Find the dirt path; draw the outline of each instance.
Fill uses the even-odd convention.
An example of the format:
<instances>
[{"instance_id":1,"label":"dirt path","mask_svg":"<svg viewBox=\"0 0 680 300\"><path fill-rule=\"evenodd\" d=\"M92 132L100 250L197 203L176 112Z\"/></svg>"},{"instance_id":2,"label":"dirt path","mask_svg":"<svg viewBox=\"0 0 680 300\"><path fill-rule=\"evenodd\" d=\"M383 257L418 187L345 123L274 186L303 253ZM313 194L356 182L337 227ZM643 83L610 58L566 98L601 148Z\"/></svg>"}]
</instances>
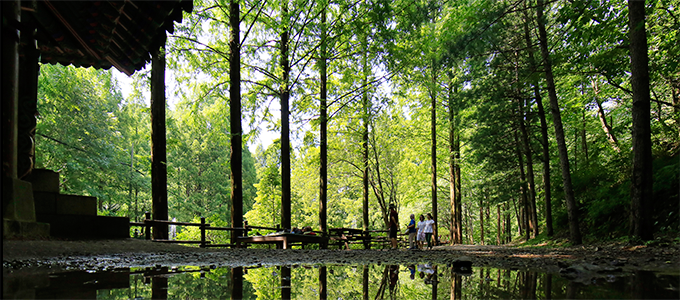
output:
<instances>
[{"instance_id":1,"label":"dirt path","mask_svg":"<svg viewBox=\"0 0 680 300\"><path fill-rule=\"evenodd\" d=\"M29 272L80 269L100 270L116 267L176 266L188 265L211 266L238 266L318 264L396 264L405 265L424 262L443 265L448 265L460 260L470 260L474 267L486 267L523 270L532 270L551 273L588 272L594 273L629 272L640 270L660 271L680 274L680 248L676 245L660 247L603 245L560 248L522 248L502 246L481 246L469 245L441 246L428 251L390 250L299 250L239 249L203 249L131 239L121 240L87 241L3 241L3 274L18 272Z\"/></svg>"}]
</instances>

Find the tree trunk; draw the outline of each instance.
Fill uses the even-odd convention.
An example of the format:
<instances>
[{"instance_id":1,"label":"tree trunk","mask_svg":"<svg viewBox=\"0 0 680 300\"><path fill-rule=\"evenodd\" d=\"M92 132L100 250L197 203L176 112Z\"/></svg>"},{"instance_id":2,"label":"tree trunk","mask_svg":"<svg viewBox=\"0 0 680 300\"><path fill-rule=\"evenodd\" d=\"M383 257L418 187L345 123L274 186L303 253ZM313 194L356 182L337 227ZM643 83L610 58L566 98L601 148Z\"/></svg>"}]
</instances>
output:
<instances>
[{"instance_id":1,"label":"tree trunk","mask_svg":"<svg viewBox=\"0 0 680 300\"><path fill-rule=\"evenodd\" d=\"M160 47L152 51L151 90L151 134L152 186L152 211L154 220L168 220L167 184L166 133L165 110L166 106L165 91L165 45L164 41ZM168 224L159 224L154 226L153 233L153 239L168 239Z\"/></svg>"},{"instance_id":2,"label":"tree trunk","mask_svg":"<svg viewBox=\"0 0 680 300\"><path fill-rule=\"evenodd\" d=\"M506 232L506 243L510 243L512 240L512 229L511 218L510 213L507 212L509 208L506 201L505 207L506 215L505 213L505 218L506 228L505 226Z\"/></svg>"},{"instance_id":3,"label":"tree trunk","mask_svg":"<svg viewBox=\"0 0 680 300\"><path fill-rule=\"evenodd\" d=\"M550 163L548 129L547 122L540 92L539 84L537 80L533 80L532 84L540 122L543 168L543 180L545 197L544 201L546 221L546 232L549 237L553 235L552 219L551 200ZM532 72L536 72L536 63L534 57L534 50L528 25L530 21L528 14L528 10L525 10L525 20L524 24L525 38L528 50L529 61Z\"/></svg>"},{"instance_id":4,"label":"tree trunk","mask_svg":"<svg viewBox=\"0 0 680 300\"><path fill-rule=\"evenodd\" d=\"M281 225L283 229L291 229L291 186L290 131L289 117L290 113L289 106L290 91L289 84L290 69L289 56L289 31L288 24L289 20L288 11L288 2L285 0L282 3L282 18L281 20L283 27L280 37L280 44L281 58L280 65L282 70L282 74L280 90L281 104L281 161L282 183L281 218Z\"/></svg>"},{"instance_id":5,"label":"tree trunk","mask_svg":"<svg viewBox=\"0 0 680 300\"><path fill-rule=\"evenodd\" d=\"M434 243L436 245L438 240L437 235L438 231L437 214L438 209L437 204L437 174L436 133L436 90L437 76L435 68L434 58L432 64L432 73L430 94L431 100L431 173L431 186L432 208L434 224L435 225L433 233Z\"/></svg>"},{"instance_id":6,"label":"tree trunk","mask_svg":"<svg viewBox=\"0 0 680 300\"><path fill-rule=\"evenodd\" d=\"M451 222L452 226L451 231L451 244L462 243L462 236L461 205L460 201L461 199L459 183L460 183L458 160L460 154L459 145L457 137L457 126L453 95L455 91L451 85L449 88L449 128L450 162L449 170L450 180L450 194L451 216Z\"/></svg>"},{"instance_id":7,"label":"tree trunk","mask_svg":"<svg viewBox=\"0 0 680 300\"><path fill-rule=\"evenodd\" d=\"M501 214L500 205L495 206L497 207L497 237L496 241L497 245L501 245L501 231L502 233L501 226Z\"/></svg>"},{"instance_id":8,"label":"tree trunk","mask_svg":"<svg viewBox=\"0 0 680 300\"><path fill-rule=\"evenodd\" d=\"M240 8L238 0L231 0L230 7L230 28L231 38L229 46L230 48L230 105L231 156L230 160L231 176L231 223L233 228L243 227L243 196L242 167L242 130L241 119L240 62ZM243 235L241 231L234 231L231 237L231 244L236 244L236 237Z\"/></svg>"},{"instance_id":9,"label":"tree trunk","mask_svg":"<svg viewBox=\"0 0 680 300\"><path fill-rule=\"evenodd\" d=\"M485 245L484 232L485 234L484 221L484 210L483 201L481 197L480 198L479 204L480 212L480 233L481 231L480 241L481 245Z\"/></svg>"},{"instance_id":10,"label":"tree trunk","mask_svg":"<svg viewBox=\"0 0 680 300\"><path fill-rule=\"evenodd\" d=\"M633 93L632 119L633 123L632 135L633 147L633 172L631 180L631 204L630 227L632 235L643 240L649 240L653 239L651 208L654 203L652 196L653 176L652 167L650 112L650 98L647 45L647 41L645 25L645 2L628 0L629 14L629 31L631 66L631 85Z\"/></svg>"},{"instance_id":11,"label":"tree trunk","mask_svg":"<svg viewBox=\"0 0 680 300\"><path fill-rule=\"evenodd\" d=\"M529 141L528 130L525 124L525 107L522 99L518 99L519 107L519 113L520 117L518 121L521 135L522 149L524 150L524 154L526 158L527 173L526 174L527 183L528 209L528 216L529 226L532 230L533 237L537 237L539 233L536 206L536 196L533 167L533 160L531 148Z\"/></svg>"},{"instance_id":12,"label":"tree trunk","mask_svg":"<svg viewBox=\"0 0 680 300\"><path fill-rule=\"evenodd\" d=\"M363 123L362 141L363 155L363 214L363 231L366 232L369 230L369 205L368 207L369 189L368 177L369 167L368 159L369 153L368 147L369 139L369 98L367 84L368 86L368 38L367 34L364 34L362 42L363 55L362 60L362 69L363 73L362 84L364 88L362 97L363 117L362 115ZM369 249L371 244L367 241L364 241L365 248Z\"/></svg>"},{"instance_id":13,"label":"tree trunk","mask_svg":"<svg viewBox=\"0 0 680 300\"><path fill-rule=\"evenodd\" d=\"M570 172L567 148L557 96L547 42L547 36L543 14L544 7L543 0L538 0L537 13L540 45L542 54L553 119L560 160L560 165L562 170L563 184L569 222L570 236L570 240L574 245L578 245L582 243L581 233L579 227L578 208L577 208L573 190Z\"/></svg>"},{"instance_id":14,"label":"tree trunk","mask_svg":"<svg viewBox=\"0 0 680 300\"><path fill-rule=\"evenodd\" d=\"M517 133L515 130L514 135L516 148L516 153L518 158L519 164L518 163L520 174L520 195L521 199L520 204L520 213L522 228L524 234L526 239L529 240L531 228L530 227L530 213L526 179L524 169L523 157L520 149L521 147L517 137Z\"/></svg>"},{"instance_id":15,"label":"tree trunk","mask_svg":"<svg viewBox=\"0 0 680 300\"><path fill-rule=\"evenodd\" d=\"M618 153L621 151L619 147L617 138L614 136L613 131L611 124L608 124L603 107L598 97L599 89L596 83L593 79L592 83L594 94L594 100L597 105L598 111L598 116L604 131L607 136L609 142L614 150Z\"/></svg>"},{"instance_id":16,"label":"tree trunk","mask_svg":"<svg viewBox=\"0 0 680 300\"><path fill-rule=\"evenodd\" d=\"M320 201L319 214L320 229L325 237L327 234L327 166L328 162L327 155L327 83L327 55L326 32L327 28L326 19L326 13L327 5L324 1L321 16L321 39L319 64L320 70L320 193L319 197Z\"/></svg>"}]
</instances>

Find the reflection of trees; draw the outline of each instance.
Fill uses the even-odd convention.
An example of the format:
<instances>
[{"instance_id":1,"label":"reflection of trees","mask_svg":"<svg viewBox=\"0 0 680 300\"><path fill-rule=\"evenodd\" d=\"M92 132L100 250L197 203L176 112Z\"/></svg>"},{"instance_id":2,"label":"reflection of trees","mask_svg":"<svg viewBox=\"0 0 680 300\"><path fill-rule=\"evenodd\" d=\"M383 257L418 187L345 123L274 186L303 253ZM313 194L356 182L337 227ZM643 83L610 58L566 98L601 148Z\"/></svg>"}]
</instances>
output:
<instances>
[{"instance_id":1,"label":"reflection of trees","mask_svg":"<svg viewBox=\"0 0 680 300\"><path fill-rule=\"evenodd\" d=\"M397 299L397 288L399 276L399 265L389 265L385 267L381 280L375 299L384 299L385 292L389 287L389 299Z\"/></svg>"},{"instance_id":2,"label":"reflection of trees","mask_svg":"<svg viewBox=\"0 0 680 300\"><path fill-rule=\"evenodd\" d=\"M451 280L450 298L451 300L455 300L462 299L462 276L458 274L457 275L456 268L451 267Z\"/></svg>"}]
</instances>

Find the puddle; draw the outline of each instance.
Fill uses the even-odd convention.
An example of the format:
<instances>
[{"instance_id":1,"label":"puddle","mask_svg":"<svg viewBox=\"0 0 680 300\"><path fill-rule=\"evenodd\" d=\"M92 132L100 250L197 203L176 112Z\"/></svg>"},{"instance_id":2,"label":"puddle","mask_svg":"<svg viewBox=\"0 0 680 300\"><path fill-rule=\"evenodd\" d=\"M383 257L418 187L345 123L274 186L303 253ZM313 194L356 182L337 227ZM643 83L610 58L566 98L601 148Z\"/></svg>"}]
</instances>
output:
<instances>
[{"instance_id":1,"label":"puddle","mask_svg":"<svg viewBox=\"0 0 680 300\"><path fill-rule=\"evenodd\" d=\"M657 273L640 271L628 274L606 275L571 281L557 274L550 274L489 268L474 268L470 270L455 269L451 267L421 264L417 265L355 265L242 267L236 268L188 266L177 267L125 268L103 271L86 270L47 274L21 275L6 275L3 279L3 299L241 299L459 299L565 299L680 299L680 274Z\"/></svg>"}]
</instances>

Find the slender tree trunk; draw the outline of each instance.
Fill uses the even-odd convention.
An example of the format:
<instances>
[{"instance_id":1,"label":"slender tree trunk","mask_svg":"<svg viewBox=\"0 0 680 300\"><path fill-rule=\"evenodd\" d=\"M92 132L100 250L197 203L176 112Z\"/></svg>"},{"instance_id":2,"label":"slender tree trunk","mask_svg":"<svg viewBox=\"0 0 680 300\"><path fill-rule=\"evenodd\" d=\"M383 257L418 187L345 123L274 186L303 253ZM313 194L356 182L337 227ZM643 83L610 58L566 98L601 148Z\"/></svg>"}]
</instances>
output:
<instances>
[{"instance_id":1,"label":"slender tree trunk","mask_svg":"<svg viewBox=\"0 0 680 300\"><path fill-rule=\"evenodd\" d=\"M368 147L369 139L369 97L367 85L368 85L368 38L367 34L364 34L362 42L363 55L362 60L362 68L363 72L362 85L364 88L362 97L363 117L362 115L363 123L362 141L363 155L363 229L365 233L369 230L369 205L368 207L369 189L368 177L369 167L368 159L369 153ZM365 248L370 249L370 243L365 240Z\"/></svg>"},{"instance_id":2,"label":"slender tree trunk","mask_svg":"<svg viewBox=\"0 0 680 300\"><path fill-rule=\"evenodd\" d=\"M607 122L604 110L600 101L598 97L599 89L594 79L592 83L595 96L594 95L594 100L597 105L598 111L598 116L604 131L607 136L609 142L614 150L618 153L621 151L619 147L617 138L614 136L612 126Z\"/></svg>"},{"instance_id":3,"label":"slender tree trunk","mask_svg":"<svg viewBox=\"0 0 680 300\"><path fill-rule=\"evenodd\" d=\"M435 63L433 58L432 66L431 85L430 93L431 101L431 139L432 143L431 148L431 186L432 208L435 228L433 232L434 244L436 245L438 240L437 235L438 231L437 214L438 209L437 204L437 162L436 143L437 145L436 136L436 93L437 73L435 69Z\"/></svg>"},{"instance_id":4,"label":"slender tree trunk","mask_svg":"<svg viewBox=\"0 0 680 300\"><path fill-rule=\"evenodd\" d=\"M506 201L505 210L506 212L505 216L506 230L506 243L510 243L512 240L512 229L511 218L510 213L507 212L509 208Z\"/></svg>"},{"instance_id":5,"label":"slender tree trunk","mask_svg":"<svg viewBox=\"0 0 680 300\"><path fill-rule=\"evenodd\" d=\"M481 245L485 245L484 232L485 234L484 221L484 210L483 201L481 197L480 198L479 202L480 210L480 233L481 231L480 241Z\"/></svg>"},{"instance_id":6,"label":"slender tree trunk","mask_svg":"<svg viewBox=\"0 0 680 300\"><path fill-rule=\"evenodd\" d=\"M288 2L285 0L282 3L282 17L281 21L283 26L280 37L281 41L280 44L281 58L280 65L282 69L282 78L280 90L281 104L281 166L282 178L281 225L283 229L291 229L291 187L290 130L289 117L290 113L289 104L290 93L289 82L290 71L289 54L289 29Z\"/></svg>"},{"instance_id":7,"label":"slender tree trunk","mask_svg":"<svg viewBox=\"0 0 680 300\"><path fill-rule=\"evenodd\" d=\"M516 149L516 153L518 157L519 164L520 178L520 195L521 199L520 204L520 213L522 224L521 222L524 235L527 240L529 239L531 230L530 225L530 213L526 179L524 168L523 157L520 149L521 147L517 137L517 133L515 130L514 134Z\"/></svg>"},{"instance_id":8,"label":"slender tree trunk","mask_svg":"<svg viewBox=\"0 0 680 300\"><path fill-rule=\"evenodd\" d=\"M230 27L231 39L229 44L230 50L230 114L231 148L230 168L231 168L231 222L233 228L243 227L243 196L242 167L242 132L241 117L240 64L240 8L238 0L231 0L230 7ZM243 235L240 231L235 231L231 238L231 243L236 245L236 237Z\"/></svg>"},{"instance_id":9,"label":"slender tree trunk","mask_svg":"<svg viewBox=\"0 0 680 300\"><path fill-rule=\"evenodd\" d=\"M549 237L553 235L551 200L550 162L549 148L548 131L547 122L544 109L538 81L534 80L532 84L540 122L543 169L543 175L544 193L545 197L544 201L546 221L546 232ZM534 49L528 25L530 21L530 19L528 15L529 11L525 9L525 20L524 24L525 38L528 50L529 61L532 72L536 72L536 63L534 57Z\"/></svg>"},{"instance_id":10,"label":"slender tree trunk","mask_svg":"<svg viewBox=\"0 0 680 300\"><path fill-rule=\"evenodd\" d=\"M583 109L582 112L582 123L581 134L582 148L584 159L584 163L587 167L589 158L588 151L587 134L586 127L587 127L586 120L585 109Z\"/></svg>"},{"instance_id":11,"label":"slender tree trunk","mask_svg":"<svg viewBox=\"0 0 680 300\"><path fill-rule=\"evenodd\" d=\"M450 164L449 168L450 178L450 194L451 216L451 222L452 226L451 233L451 244L462 243L462 237L461 204L460 202L461 198L459 186L460 182L458 160L460 154L457 136L457 126L454 101L454 97L455 89L451 86L449 88L449 126Z\"/></svg>"},{"instance_id":12,"label":"slender tree trunk","mask_svg":"<svg viewBox=\"0 0 680 300\"><path fill-rule=\"evenodd\" d=\"M501 214L500 205L497 205L497 231L497 245L501 245L501 231L502 233L501 226Z\"/></svg>"},{"instance_id":13,"label":"slender tree trunk","mask_svg":"<svg viewBox=\"0 0 680 300\"><path fill-rule=\"evenodd\" d=\"M652 166L651 139L650 112L650 96L646 29L645 28L645 2L628 0L629 14L629 31L631 66L631 85L633 93L632 119L633 123L632 137L633 145L633 172L631 180L631 204L630 227L632 235L644 240L649 240L653 239L651 208L654 204L652 196L653 177Z\"/></svg>"},{"instance_id":14,"label":"slender tree trunk","mask_svg":"<svg viewBox=\"0 0 680 300\"><path fill-rule=\"evenodd\" d=\"M166 106L165 91L165 46L163 41L162 46L152 51L151 92L151 133L152 187L152 211L154 220L168 220L167 183L166 132L165 110ZM153 239L168 239L168 225L164 224L159 224L154 226L153 235Z\"/></svg>"},{"instance_id":15,"label":"slender tree trunk","mask_svg":"<svg viewBox=\"0 0 680 300\"><path fill-rule=\"evenodd\" d=\"M550 102L559 154L563 180L563 185L569 222L570 236L570 240L574 245L578 245L582 243L581 232L580 234L579 223L578 210L574 195L572 184L567 150L565 138L556 91L547 42L547 34L545 28L545 20L543 14L544 7L543 0L538 0L537 13L540 45L542 54Z\"/></svg>"},{"instance_id":16,"label":"slender tree trunk","mask_svg":"<svg viewBox=\"0 0 680 300\"><path fill-rule=\"evenodd\" d=\"M539 233L536 206L536 195L534 177L532 152L529 140L528 130L525 124L525 107L522 99L518 99L520 116L519 124L522 146L526 160L527 171L526 176L527 180L528 208L530 227L532 230L533 237L537 237Z\"/></svg>"},{"instance_id":17,"label":"slender tree trunk","mask_svg":"<svg viewBox=\"0 0 680 300\"><path fill-rule=\"evenodd\" d=\"M324 1L322 9L321 20L321 39L319 64L320 70L320 193L319 197L320 201L319 216L320 227L325 237L327 234L327 166L328 162L327 153L327 66L327 50L326 37L327 33L326 14L327 5ZM321 248L326 248L324 243ZM324 278L325 276L325 268L324 270Z\"/></svg>"}]
</instances>

